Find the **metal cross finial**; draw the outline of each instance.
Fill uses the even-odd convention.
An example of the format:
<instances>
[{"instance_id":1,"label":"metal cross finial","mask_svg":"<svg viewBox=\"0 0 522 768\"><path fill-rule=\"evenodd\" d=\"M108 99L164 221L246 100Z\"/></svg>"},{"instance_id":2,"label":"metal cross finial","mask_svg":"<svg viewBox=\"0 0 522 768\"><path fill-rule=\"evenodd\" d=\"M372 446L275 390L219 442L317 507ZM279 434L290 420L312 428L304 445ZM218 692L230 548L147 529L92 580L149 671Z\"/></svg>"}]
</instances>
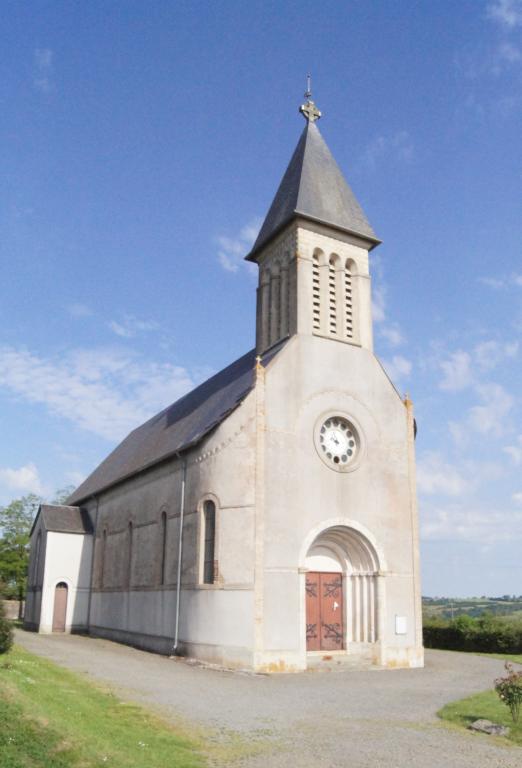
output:
<instances>
[{"instance_id":1,"label":"metal cross finial","mask_svg":"<svg viewBox=\"0 0 522 768\"><path fill-rule=\"evenodd\" d=\"M317 108L315 104L311 99L311 76L309 73L307 76L307 89L304 95L307 100L305 104L301 105L299 109L300 112L305 118L309 123L313 123L321 117L321 112Z\"/></svg>"}]
</instances>

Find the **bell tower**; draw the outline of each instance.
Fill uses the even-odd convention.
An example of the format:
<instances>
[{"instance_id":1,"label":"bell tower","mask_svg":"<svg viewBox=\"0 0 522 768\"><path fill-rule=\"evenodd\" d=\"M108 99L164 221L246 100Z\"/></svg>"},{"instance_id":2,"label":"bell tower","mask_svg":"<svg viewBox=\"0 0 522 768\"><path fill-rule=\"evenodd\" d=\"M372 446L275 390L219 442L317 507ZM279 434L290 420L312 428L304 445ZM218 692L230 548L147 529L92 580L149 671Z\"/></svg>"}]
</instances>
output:
<instances>
[{"instance_id":1,"label":"bell tower","mask_svg":"<svg viewBox=\"0 0 522 768\"><path fill-rule=\"evenodd\" d=\"M286 337L296 334L316 335L329 340L373 349L370 282L368 252L380 243L327 146L316 124L322 114L313 102L309 86L299 110L307 122L252 249L246 258L260 265L257 297L256 350L261 353Z\"/></svg>"}]
</instances>

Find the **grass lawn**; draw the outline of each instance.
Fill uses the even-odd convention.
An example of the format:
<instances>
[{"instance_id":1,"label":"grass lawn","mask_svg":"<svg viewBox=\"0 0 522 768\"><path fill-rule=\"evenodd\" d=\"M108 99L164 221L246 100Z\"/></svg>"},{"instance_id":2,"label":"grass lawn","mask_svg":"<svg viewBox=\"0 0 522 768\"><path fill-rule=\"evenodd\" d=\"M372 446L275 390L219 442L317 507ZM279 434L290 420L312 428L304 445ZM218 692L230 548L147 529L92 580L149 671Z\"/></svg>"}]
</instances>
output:
<instances>
[{"instance_id":1,"label":"grass lawn","mask_svg":"<svg viewBox=\"0 0 522 768\"><path fill-rule=\"evenodd\" d=\"M497 694L493 689L447 704L437 714L441 719L466 728L474 721L482 718L487 719L495 723L504 725L510 728L509 739L522 747L522 715L517 724L512 721L511 715L508 707L500 701Z\"/></svg>"},{"instance_id":2,"label":"grass lawn","mask_svg":"<svg viewBox=\"0 0 522 768\"><path fill-rule=\"evenodd\" d=\"M10 653L0 657L0 763L2 768L88 768L105 765L115 768L202 768L206 763L202 754L208 747L200 736L173 728L154 715L135 705L121 702L115 695L91 684L82 677L15 647Z\"/></svg>"}]
</instances>

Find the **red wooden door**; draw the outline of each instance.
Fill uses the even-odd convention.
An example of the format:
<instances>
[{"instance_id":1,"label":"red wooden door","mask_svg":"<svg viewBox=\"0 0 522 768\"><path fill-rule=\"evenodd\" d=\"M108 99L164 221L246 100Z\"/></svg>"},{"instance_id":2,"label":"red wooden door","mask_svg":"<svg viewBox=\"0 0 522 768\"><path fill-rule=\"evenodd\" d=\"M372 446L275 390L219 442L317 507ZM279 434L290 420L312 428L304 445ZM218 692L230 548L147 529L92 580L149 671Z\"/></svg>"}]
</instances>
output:
<instances>
[{"instance_id":1,"label":"red wooden door","mask_svg":"<svg viewBox=\"0 0 522 768\"><path fill-rule=\"evenodd\" d=\"M52 631L55 632L65 632L66 622L67 599L68 587L64 582L60 582L55 588L55 592L53 616Z\"/></svg>"},{"instance_id":2,"label":"red wooden door","mask_svg":"<svg viewBox=\"0 0 522 768\"><path fill-rule=\"evenodd\" d=\"M311 572L306 574L306 634L308 651L321 650L341 650L343 646L343 606L342 575L338 573L325 573Z\"/></svg>"}]
</instances>

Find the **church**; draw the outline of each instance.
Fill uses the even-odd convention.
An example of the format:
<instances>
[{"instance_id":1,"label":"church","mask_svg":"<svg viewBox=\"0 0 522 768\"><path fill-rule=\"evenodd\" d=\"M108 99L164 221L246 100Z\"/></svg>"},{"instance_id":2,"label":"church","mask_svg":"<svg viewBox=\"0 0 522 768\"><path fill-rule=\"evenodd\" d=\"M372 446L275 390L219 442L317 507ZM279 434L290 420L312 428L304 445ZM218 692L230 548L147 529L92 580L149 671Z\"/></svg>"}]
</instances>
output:
<instances>
[{"instance_id":1,"label":"church","mask_svg":"<svg viewBox=\"0 0 522 768\"><path fill-rule=\"evenodd\" d=\"M232 668L263 672L293 672L322 664L345 663L355 667L418 667L423 665L421 602L415 468L415 424L411 400L402 398L373 352L369 253L380 243L318 129L319 112L308 91L300 110L306 124L247 260L258 265L256 347L129 434L74 492L65 506L41 505L32 529L25 626L39 632L83 632L164 654L182 655Z\"/></svg>"}]
</instances>

